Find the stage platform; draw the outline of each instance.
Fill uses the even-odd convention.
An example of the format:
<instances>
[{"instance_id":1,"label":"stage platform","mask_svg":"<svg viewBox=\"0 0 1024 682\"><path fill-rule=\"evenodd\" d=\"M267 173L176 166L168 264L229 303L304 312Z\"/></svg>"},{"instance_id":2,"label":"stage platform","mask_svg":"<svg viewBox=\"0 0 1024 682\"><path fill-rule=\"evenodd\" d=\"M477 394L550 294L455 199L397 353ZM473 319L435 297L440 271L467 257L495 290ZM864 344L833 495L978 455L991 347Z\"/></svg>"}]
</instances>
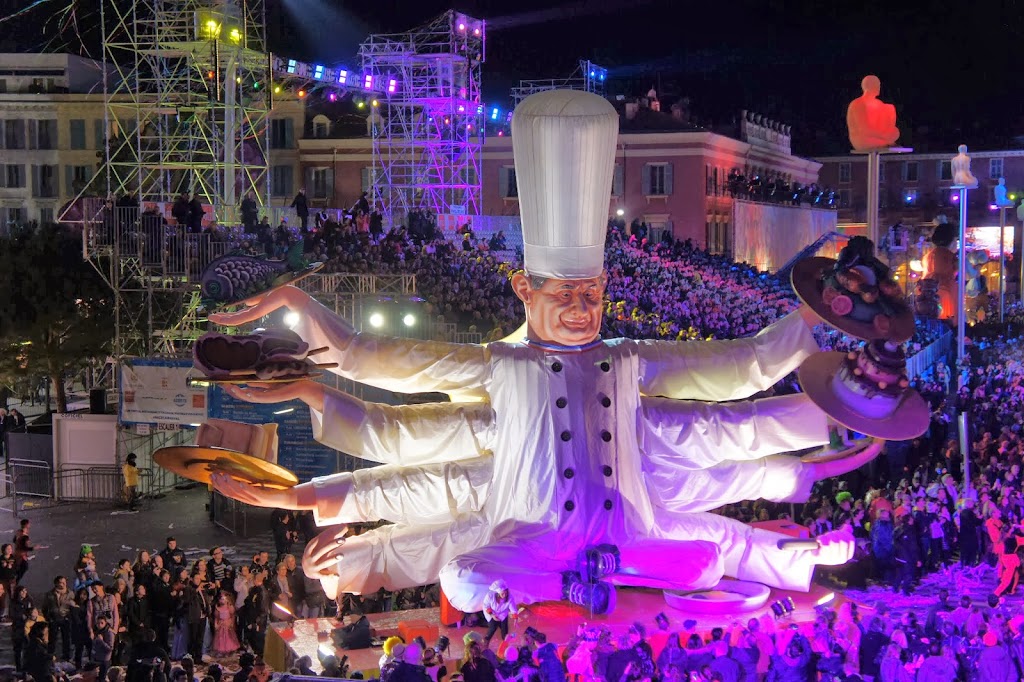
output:
<instances>
[{"instance_id":1,"label":"stage platform","mask_svg":"<svg viewBox=\"0 0 1024 682\"><path fill-rule=\"evenodd\" d=\"M687 620L695 621L694 631L705 635L714 627L726 627L738 620L744 623L751 618L775 618L771 610L772 603L791 597L795 605L793 613L782 618L785 623L813 623L816 606L826 604L834 607L843 600L843 596L823 586L813 585L808 594L774 589L765 606L752 611L730 613L711 617L682 611L667 605L660 590L618 588L617 607L610 615L592 616L583 609L564 602L547 602L530 605L520 617L516 630L520 635L530 626L545 634L548 641L560 645L568 642L581 622L607 625L614 637L622 634L635 622L644 623L650 635L659 629L654 620L659 613L667 615L670 631L682 631ZM366 677L377 676L381 647L357 650L336 649L329 634L340 625L337 619L322 618L301 620L292 623L272 623L267 634L264 659L276 671L286 671L301 655L311 656L313 670L322 671L317 655L318 646L340 658L347 654L351 671L363 671ZM425 637L429 646L435 645L439 635L448 635L451 644L445 660L458 661L464 653L463 637L471 628L485 634L486 628L449 627L441 625L439 608L369 614L368 618L379 639L398 634L400 621L425 621L434 637ZM491 641L491 649L497 649L498 637ZM344 624L352 622L358 617L348 616Z\"/></svg>"}]
</instances>

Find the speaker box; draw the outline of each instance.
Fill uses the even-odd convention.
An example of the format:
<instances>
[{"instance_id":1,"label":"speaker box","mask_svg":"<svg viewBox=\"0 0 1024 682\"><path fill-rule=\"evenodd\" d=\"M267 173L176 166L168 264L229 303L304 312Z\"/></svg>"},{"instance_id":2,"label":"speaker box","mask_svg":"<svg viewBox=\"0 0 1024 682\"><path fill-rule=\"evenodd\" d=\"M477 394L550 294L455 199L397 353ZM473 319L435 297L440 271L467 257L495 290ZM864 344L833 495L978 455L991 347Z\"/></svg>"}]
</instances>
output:
<instances>
[{"instance_id":1,"label":"speaker box","mask_svg":"<svg viewBox=\"0 0 1024 682\"><path fill-rule=\"evenodd\" d=\"M107 414L107 408L106 391L103 389L91 389L89 394L90 402L90 414Z\"/></svg>"}]
</instances>

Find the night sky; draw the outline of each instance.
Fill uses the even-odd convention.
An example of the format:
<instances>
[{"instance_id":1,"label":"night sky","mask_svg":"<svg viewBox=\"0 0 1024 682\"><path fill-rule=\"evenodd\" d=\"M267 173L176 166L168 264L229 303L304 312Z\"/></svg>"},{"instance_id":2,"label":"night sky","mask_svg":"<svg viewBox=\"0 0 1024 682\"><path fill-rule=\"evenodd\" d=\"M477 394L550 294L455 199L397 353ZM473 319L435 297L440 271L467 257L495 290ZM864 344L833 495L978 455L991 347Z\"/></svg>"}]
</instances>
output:
<instances>
[{"instance_id":1,"label":"night sky","mask_svg":"<svg viewBox=\"0 0 1024 682\"><path fill-rule=\"evenodd\" d=\"M581 0L561 3L556 0L462 0L456 9L489 21L484 86L489 103L507 104L509 88L521 79L567 77L583 57L609 68L609 93L644 94L653 84L666 99L689 96L695 116L710 125L726 124L744 107L793 125L795 151L804 154L840 153L848 150L844 120L845 105L859 93L859 78L870 72L882 78L882 99L897 104L903 143L922 151L948 151L961 141L977 149L1024 146L1016 137L1024 134L1024 100L1018 66L1024 47L1024 2L937 3L867 0L848 2L840 0L727 0L705 3L663 0ZM405 31L434 17L452 6L441 0L267 0L269 45L278 54L326 64L345 63L356 67L358 43L369 33ZM17 20L25 29L19 48L30 49L39 17L66 0L47 0L44 7Z\"/></svg>"}]
</instances>

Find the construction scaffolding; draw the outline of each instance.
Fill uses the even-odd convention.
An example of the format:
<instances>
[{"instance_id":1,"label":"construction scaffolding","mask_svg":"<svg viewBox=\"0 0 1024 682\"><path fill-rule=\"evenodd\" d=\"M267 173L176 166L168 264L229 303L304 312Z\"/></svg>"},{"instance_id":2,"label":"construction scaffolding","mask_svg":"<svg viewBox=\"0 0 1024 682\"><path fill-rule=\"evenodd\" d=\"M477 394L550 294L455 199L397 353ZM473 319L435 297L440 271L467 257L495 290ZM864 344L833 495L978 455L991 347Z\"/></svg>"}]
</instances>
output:
<instances>
[{"instance_id":1,"label":"construction scaffolding","mask_svg":"<svg viewBox=\"0 0 1024 682\"><path fill-rule=\"evenodd\" d=\"M485 58L485 22L450 10L429 23L403 34L372 35L359 46L365 81L383 91L375 107L372 174L367 183L374 208L382 213L386 225L403 223L410 211L423 210L444 214L478 215L481 208L481 156L484 137L484 106L481 99L481 67Z\"/></svg>"},{"instance_id":2,"label":"construction scaffolding","mask_svg":"<svg viewBox=\"0 0 1024 682\"><path fill-rule=\"evenodd\" d=\"M576 69L569 77L560 79L536 79L520 81L519 85L511 89L511 97L515 107L524 99L537 92L555 89L564 89L581 90L594 93L603 97L606 93L606 82L608 75L607 69L599 66L588 60L580 60Z\"/></svg>"},{"instance_id":3,"label":"construction scaffolding","mask_svg":"<svg viewBox=\"0 0 1024 682\"><path fill-rule=\"evenodd\" d=\"M107 104L105 130L107 160L103 191L87 186L89 195L136 196L140 202L168 202L187 190L215 209L234 206L250 191L261 201L268 195L268 114L272 104L271 57L266 53L264 0L141 0L131 3L103 0L102 9L116 18L104 35L104 58L113 71L105 86Z\"/></svg>"}]
</instances>

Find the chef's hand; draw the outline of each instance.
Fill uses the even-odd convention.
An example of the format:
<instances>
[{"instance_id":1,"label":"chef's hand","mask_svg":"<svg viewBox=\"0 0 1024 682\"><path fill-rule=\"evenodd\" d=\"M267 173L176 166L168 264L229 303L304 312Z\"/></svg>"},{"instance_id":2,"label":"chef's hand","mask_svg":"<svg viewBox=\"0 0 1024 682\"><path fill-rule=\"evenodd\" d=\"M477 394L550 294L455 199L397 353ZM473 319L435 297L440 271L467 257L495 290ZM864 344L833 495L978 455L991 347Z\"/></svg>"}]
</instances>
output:
<instances>
[{"instance_id":1,"label":"chef's hand","mask_svg":"<svg viewBox=\"0 0 1024 682\"><path fill-rule=\"evenodd\" d=\"M335 529L330 529L321 533L307 544L303 553L302 565L305 576L319 578L328 599L333 600L337 599L339 585L337 567L338 561L343 559L344 552L345 536L348 531L347 527L343 526Z\"/></svg>"},{"instance_id":2,"label":"chef's hand","mask_svg":"<svg viewBox=\"0 0 1024 682\"><path fill-rule=\"evenodd\" d=\"M855 545L854 537L848 524L841 529L822 534L815 538L819 544L818 550L810 550L817 565L842 565L849 561L853 556Z\"/></svg>"},{"instance_id":3,"label":"chef's hand","mask_svg":"<svg viewBox=\"0 0 1024 682\"><path fill-rule=\"evenodd\" d=\"M223 385L224 390L236 399L256 403L275 403L298 399L313 409L319 412L324 412L324 399L326 387L320 383L307 379L298 381L285 383L262 383L256 382L242 386L230 384Z\"/></svg>"},{"instance_id":4,"label":"chef's hand","mask_svg":"<svg viewBox=\"0 0 1024 682\"><path fill-rule=\"evenodd\" d=\"M268 294L255 297L244 301L245 309L236 312L228 313L222 312L210 314L208 319L216 324L228 326L237 326L258 320L283 307L299 313L312 301L310 296L297 287L290 285L272 291Z\"/></svg>"},{"instance_id":5,"label":"chef's hand","mask_svg":"<svg viewBox=\"0 0 1024 682\"><path fill-rule=\"evenodd\" d=\"M230 475L222 473L213 473L211 477L211 483L216 490L225 496L253 506L301 511L315 509L315 491L310 484L304 484L283 490L270 489L255 485L235 480Z\"/></svg>"}]
</instances>

